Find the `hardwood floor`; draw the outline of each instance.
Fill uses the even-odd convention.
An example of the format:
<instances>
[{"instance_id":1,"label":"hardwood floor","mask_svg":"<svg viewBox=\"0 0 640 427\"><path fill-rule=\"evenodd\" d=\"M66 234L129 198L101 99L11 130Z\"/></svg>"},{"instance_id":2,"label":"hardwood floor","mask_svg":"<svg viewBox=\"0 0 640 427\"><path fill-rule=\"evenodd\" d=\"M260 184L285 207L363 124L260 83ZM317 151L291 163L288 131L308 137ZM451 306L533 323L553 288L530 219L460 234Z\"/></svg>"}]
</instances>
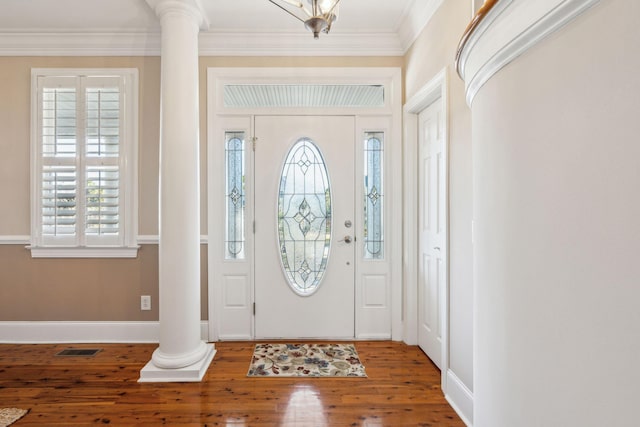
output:
<instances>
[{"instance_id":1,"label":"hardwood floor","mask_svg":"<svg viewBox=\"0 0 640 427\"><path fill-rule=\"evenodd\" d=\"M139 371L149 360L156 345L137 344L67 345L0 345L0 407L30 408L30 413L16 423L15 427L38 426L70 426L100 424L127 426L319 426L465 426L445 400L440 389L440 373L419 348L397 342L355 342L356 346L369 378L310 379L292 378L246 378L254 342L216 343L217 353L203 381L199 383L138 383ZM95 357L55 357L56 352L69 347L78 348L102 348Z\"/></svg>"}]
</instances>

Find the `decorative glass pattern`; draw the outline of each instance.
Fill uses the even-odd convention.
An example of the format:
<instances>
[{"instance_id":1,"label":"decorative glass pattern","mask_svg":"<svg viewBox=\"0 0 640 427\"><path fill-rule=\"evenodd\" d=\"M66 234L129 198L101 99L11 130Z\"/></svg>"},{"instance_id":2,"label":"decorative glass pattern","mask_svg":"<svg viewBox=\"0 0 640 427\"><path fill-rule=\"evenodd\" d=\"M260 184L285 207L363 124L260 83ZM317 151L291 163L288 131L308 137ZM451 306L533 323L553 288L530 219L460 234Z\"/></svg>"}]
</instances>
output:
<instances>
[{"instance_id":1,"label":"decorative glass pattern","mask_svg":"<svg viewBox=\"0 0 640 427\"><path fill-rule=\"evenodd\" d=\"M245 163L245 132L226 132L225 136L226 170L226 189L225 193L226 209L225 254L225 259L245 259Z\"/></svg>"},{"instance_id":2,"label":"decorative glass pattern","mask_svg":"<svg viewBox=\"0 0 640 427\"><path fill-rule=\"evenodd\" d=\"M384 133L382 132L366 132L364 139L364 255L364 259L384 259L384 202L383 193Z\"/></svg>"},{"instance_id":3,"label":"decorative glass pattern","mask_svg":"<svg viewBox=\"0 0 640 427\"><path fill-rule=\"evenodd\" d=\"M281 175L278 198L278 233L280 252L284 272L293 291L302 296L311 295L318 289L327 267L331 238L331 193L328 174L324 160L317 146L309 138L301 138L288 152Z\"/></svg>"}]
</instances>

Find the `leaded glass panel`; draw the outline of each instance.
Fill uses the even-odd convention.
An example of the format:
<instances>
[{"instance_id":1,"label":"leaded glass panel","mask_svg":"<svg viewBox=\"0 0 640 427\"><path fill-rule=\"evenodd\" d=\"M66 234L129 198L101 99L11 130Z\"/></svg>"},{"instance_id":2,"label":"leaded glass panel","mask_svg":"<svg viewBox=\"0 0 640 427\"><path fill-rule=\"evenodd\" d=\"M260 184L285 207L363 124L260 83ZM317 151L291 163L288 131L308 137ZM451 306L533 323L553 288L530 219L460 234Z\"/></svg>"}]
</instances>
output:
<instances>
[{"instance_id":1,"label":"leaded glass panel","mask_svg":"<svg viewBox=\"0 0 640 427\"><path fill-rule=\"evenodd\" d=\"M384 149L383 145L384 139L384 132L366 132L364 139L364 255L365 259L384 259L384 194L383 177Z\"/></svg>"},{"instance_id":2,"label":"leaded glass panel","mask_svg":"<svg viewBox=\"0 0 640 427\"><path fill-rule=\"evenodd\" d=\"M245 220L245 132L226 132L225 136L226 174L226 186L225 197L226 209L225 254L226 259L245 259L245 232L244 228Z\"/></svg>"},{"instance_id":3,"label":"leaded glass panel","mask_svg":"<svg viewBox=\"0 0 640 427\"><path fill-rule=\"evenodd\" d=\"M319 286L326 270L331 240L331 193L327 169L323 157L314 142L307 138L301 138L288 152L281 175L278 198L278 232L280 252L283 268L289 284L294 292L304 296L313 294Z\"/></svg>"}]
</instances>

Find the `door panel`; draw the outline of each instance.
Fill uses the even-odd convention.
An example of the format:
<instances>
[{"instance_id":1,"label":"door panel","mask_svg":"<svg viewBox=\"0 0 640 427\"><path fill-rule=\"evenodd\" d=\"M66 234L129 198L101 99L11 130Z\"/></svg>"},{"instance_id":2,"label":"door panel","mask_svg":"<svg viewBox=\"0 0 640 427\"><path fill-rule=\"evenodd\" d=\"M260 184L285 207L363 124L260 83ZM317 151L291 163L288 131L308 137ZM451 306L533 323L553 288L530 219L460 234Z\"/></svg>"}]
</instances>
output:
<instances>
[{"instance_id":1,"label":"door panel","mask_svg":"<svg viewBox=\"0 0 640 427\"><path fill-rule=\"evenodd\" d=\"M419 213L419 248L420 257L418 289L419 302L418 313L418 344L439 368L441 366L442 338L441 302L446 282L445 258L446 252L446 166L443 162L444 156L444 144L441 119L440 102L436 102L419 114Z\"/></svg>"},{"instance_id":2,"label":"door panel","mask_svg":"<svg viewBox=\"0 0 640 427\"><path fill-rule=\"evenodd\" d=\"M348 228L345 224L346 219L355 224L354 209L354 137L355 121L353 117L339 116L259 116L254 119L257 139L255 154L255 334L257 338L352 338L354 334L354 275L355 247L352 234L355 227ZM294 228L287 236L312 234L320 215L315 215L313 209L323 209L310 199L286 196L286 206L279 211L279 191L283 188L298 188L299 184L287 186L281 182L281 174L290 149L303 138L308 138L318 149L325 163L330 187L330 242L326 268L316 292L293 290L289 283L292 275L305 282L308 274L315 274L311 259L305 266L301 262L307 255L292 255L293 248L305 246L305 242L284 247L280 242L283 231L278 229L278 217L287 218L286 228ZM313 169L313 153L309 152L309 156L296 161L306 174ZM289 254L284 262L294 274L284 274L281 252Z\"/></svg>"}]
</instances>

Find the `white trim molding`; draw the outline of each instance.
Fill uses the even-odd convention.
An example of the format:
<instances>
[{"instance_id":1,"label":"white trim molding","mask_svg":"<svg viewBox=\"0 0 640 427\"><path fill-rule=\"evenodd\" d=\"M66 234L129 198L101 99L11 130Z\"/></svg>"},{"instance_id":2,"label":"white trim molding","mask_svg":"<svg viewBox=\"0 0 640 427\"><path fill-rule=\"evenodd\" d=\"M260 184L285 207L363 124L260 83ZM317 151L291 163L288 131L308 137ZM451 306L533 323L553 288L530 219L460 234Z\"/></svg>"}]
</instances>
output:
<instances>
[{"instance_id":1,"label":"white trim molding","mask_svg":"<svg viewBox=\"0 0 640 427\"><path fill-rule=\"evenodd\" d=\"M27 235L0 235L0 245L29 245L31 240L31 236ZM159 235L137 235L137 245L136 249L141 245L154 245L159 243ZM208 235L200 235L200 243L205 245L208 244Z\"/></svg>"},{"instance_id":2,"label":"white trim molding","mask_svg":"<svg viewBox=\"0 0 640 427\"><path fill-rule=\"evenodd\" d=\"M439 8L444 2L444 0L415 0L406 14L405 14L400 26L398 28L398 33L403 52L402 54L406 53Z\"/></svg>"},{"instance_id":3,"label":"white trim molding","mask_svg":"<svg viewBox=\"0 0 640 427\"><path fill-rule=\"evenodd\" d=\"M416 345L418 341L418 296L417 292L418 274L418 256L416 250L418 243L415 231L418 227L418 209L416 200L418 177L417 161L418 151L418 115L431 104L439 100L442 104L442 110L445 115L445 148L448 158L448 69L444 68L406 102L403 108L403 151L404 155L402 168L404 185L403 192L404 197L403 208L403 279L405 288L404 305L404 319L403 340L410 345ZM446 292L442 315L443 321L443 351L448 351L448 292ZM442 356L444 373L448 359L448 353Z\"/></svg>"},{"instance_id":4,"label":"white trim molding","mask_svg":"<svg viewBox=\"0 0 640 427\"><path fill-rule=\"evenodd\" d=\"M200 34L199 41L199 56L308 56L310 51L315 56L402 56L405 51L400 39L396 33L348 33L332 32L331 36L315 40L311 37L301 37L300 32L262 33L225 33L213 31L209 31Z\"/></svg>"},{"instance_id":5,"label":"white trim molding","mask_svg":"<svg viewBox=\"0 0 640 427\"><path fill-rule=\"evenodd\" d=\"M562 28L582 13L596 4L600 0L501 0L491 9L470 35L460 52L458 68L465 83L467 104L471 105L480 88L497 72L552 33Z\"/></svg>"},{"instance_id":6,"label":"white trim molding","mask_svg":"<svg viewBox=\"0 0 640 427\"><path fill-rule=\"evenodd\" d=\"M30 235L0 235L0 245L28 245L30 242Z\"/></svg>"},{"instance_id":7,"label":"white trim molding","mask_svg":"<svg viewBox=\"0 0 640 427\"><path fill-rule=\"evenodd\" d=\"M32 258L136 258L139 246L125 247L75 247L71 248L65 247L43 247L28 246L25 248L30 249Z\"/></svg>"},{"instance_id":8,"label":"white trim molding","mask_svg":"<svg viewBox=\"0 0 640 427\"><path fill-rule=\"evenodd\" d=\"M147 245L159 244L159 235L139 235L137 241L139 246L144 244ZM200 243L205 245L208 244L208 235L200 235Z\"/></svg>"},{"instance_id":9,"label":"white trim molding","mask_svg":"<svg viewBox=\"0 0 640 427\"><path fill-rule=\"evenodd\" d=\"M35 344L58 343L159 343L159 321L37 321L0 321L0 344ZM206 341L208 336L208 322L206 320L200 322L200 334L202 339Z\"/></svg>"},{"instance_id":10,"label":"white trim molding","mask_svg":"<svg viewBox=\"0 0 640 427\"><path fill-rule=\"evenodd\" d=\"M160 56L160 32L88 32L0 32L0 56Z\"/></svg>"},{"instance_id":11,"label":"white trim molding","mask_svg":"<svg viewBox=\"0 0 640 427\"><path fill-rule=\"evenodd\" d=\"M460 417L465 424L469 427L473 426L473 394L459 378L449 369L446 374L447 378L447 390L445 393L445 397L448 402Z\"/></svg>"},{"instance_id":12,"label":"white trim molding","mask_svg":"<svg viewBox=\"0 0 640 427\"><path fill-rule=\"evenodd\" d=\"M300 36L300 33L227 33L212 31L199 33L199 56L308 56L311 48L315 56L402 56L408 48L396 33L335 33L320 40ZM0 32L0 56L160 56L160 32L130 32L114 33L86 32ZM412 33L409 37L417 38Z\"/></svg>"}]
</instances>

